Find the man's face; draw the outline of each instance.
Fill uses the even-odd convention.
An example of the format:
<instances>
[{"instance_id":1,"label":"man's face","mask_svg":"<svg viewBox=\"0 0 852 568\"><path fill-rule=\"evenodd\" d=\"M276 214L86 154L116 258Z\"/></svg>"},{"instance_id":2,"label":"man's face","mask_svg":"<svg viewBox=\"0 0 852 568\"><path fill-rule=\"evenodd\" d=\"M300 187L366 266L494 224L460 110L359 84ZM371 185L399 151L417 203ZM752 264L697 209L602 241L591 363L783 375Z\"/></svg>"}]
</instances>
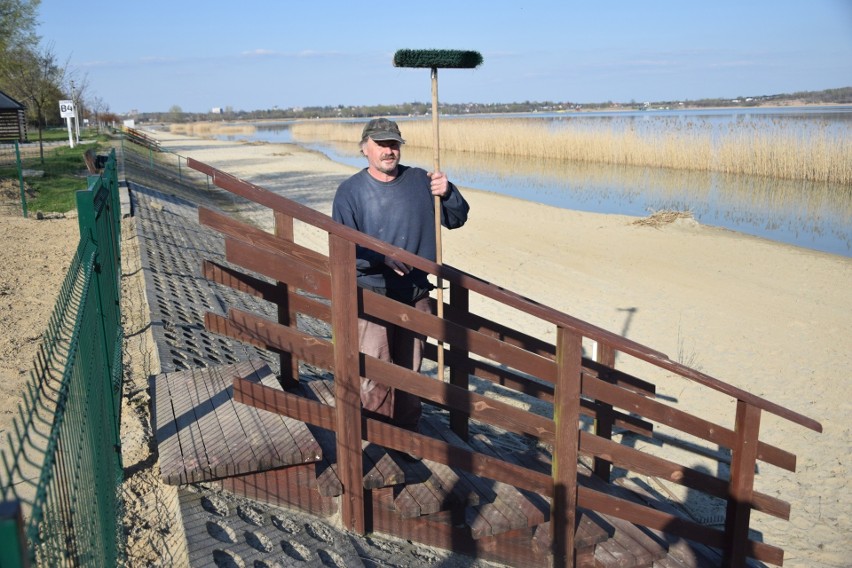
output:
<instances>
[{"instance_id":1,"label":"man's face","mask_svg":"<svg viewBox=\"0 0 852 568\"><path fill-rule=\"evenodd\" d=\"M392 177L396 175L397 168L399 164L401 154L400 143L392 140L382 141L378 141L368 138L366 142L363 146L363 151L368 161L368 167L376 173L380 173Z\"/></svg>"}]
</instances>

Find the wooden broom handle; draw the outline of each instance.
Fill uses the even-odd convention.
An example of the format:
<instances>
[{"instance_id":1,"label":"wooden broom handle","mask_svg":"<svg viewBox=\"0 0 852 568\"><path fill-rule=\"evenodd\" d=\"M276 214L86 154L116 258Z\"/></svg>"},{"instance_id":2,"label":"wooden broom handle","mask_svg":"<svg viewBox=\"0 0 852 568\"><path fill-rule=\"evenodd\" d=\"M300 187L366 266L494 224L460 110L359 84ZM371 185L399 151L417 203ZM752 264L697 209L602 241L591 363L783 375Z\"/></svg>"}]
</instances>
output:
<instances>
[{"instance_id":1,"label":"wooden broom handle","mask_svg":"<svg viewBox=\"0 0 852 568\"><path fill-rule=\"evenodd\" d=\"M432 100L433 159L433 172L440 172L440 154L438 108L438 84L437 67L431 67ZM436 263L442 265L442 242L441 219L441 200L440 196L434 196L435 235L436 249ZM436 296L437 306L437 316L443 320L444 305L442 276L438 275ZM439 340L437 347L438 380L444 382L444 349L443 342Z\"/></svg>"},{"instance_id":2,"label":"wooden broom handle","mask_svg":"<svg viewBox=\"0 0 852 568\"><path fill-rule=\"evenodd\" d=\"M433 67L431 70L432 94L432 119L433 141L433 172L440 172L440 141L439 130L438 107L438 87L437 68ZM436 262L441 265L442 259L441 234L441 221L440 196L434 196L435 202L435 224L436 246Z\"/></svg>"}]
</instances>

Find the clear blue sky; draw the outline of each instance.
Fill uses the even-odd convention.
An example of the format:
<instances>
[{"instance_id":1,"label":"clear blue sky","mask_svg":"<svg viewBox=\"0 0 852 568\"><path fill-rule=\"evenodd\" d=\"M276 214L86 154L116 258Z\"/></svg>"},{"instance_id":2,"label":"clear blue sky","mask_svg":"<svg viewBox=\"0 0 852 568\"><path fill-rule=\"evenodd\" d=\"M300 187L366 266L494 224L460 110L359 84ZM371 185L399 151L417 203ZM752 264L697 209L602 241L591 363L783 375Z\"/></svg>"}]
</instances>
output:
<instances>
[{"instance_id":1,"label":"clear blue sky","mask_svg":"<svg viewBox=\"0 0 852 568\"><path fill-rule=\"evenodd\" d=\"M90 0L86 2L42 0L38 16L43 45L51 45L59 60L88 80L87 96L100 96L113 112L164 111L177 104L185 111L204 112L216 106L245 110L306 106L390 104L431 100L429 69L397 69L390 63L397 49L459 49L480 51L485 61L477 70L439 70L439 94L442 102L572 101L579 102L676 100L757 95L852 86L852 0L687 0L599 1L595 0L385 1L327 1L291 2L284 0L227 2Z\"/></svg>"}]
</instances>

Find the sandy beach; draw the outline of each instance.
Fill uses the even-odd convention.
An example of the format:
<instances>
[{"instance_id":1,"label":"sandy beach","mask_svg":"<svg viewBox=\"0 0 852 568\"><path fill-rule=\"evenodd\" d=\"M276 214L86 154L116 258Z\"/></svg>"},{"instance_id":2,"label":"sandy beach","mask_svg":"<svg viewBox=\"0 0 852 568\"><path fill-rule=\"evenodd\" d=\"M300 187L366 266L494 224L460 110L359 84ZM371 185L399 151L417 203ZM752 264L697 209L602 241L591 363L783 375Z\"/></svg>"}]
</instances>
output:
<instances>
[{"instance_id":1,"label":"sandy beach","mask_svg":"<svg viewBox=\"0 0 852 568\"><path fill-rule=\"evenodd\" d=\"M754 513L752 525L768 543L785 548L785 567L848 567L852 548L850 512L849 457L852 452L852 433L849 425L852 352L852 258L824 254L701 225L688 218L662 224L642 224L634 217L585 213L544 206L477 189L461 188L472 209L466 227L444 233L444 262L514 292L668 354L670 358L822 422L824 432L819 434L764 413L761 425L762 438L799 456L796 474L761 465L755 488L792 503L790 522ZM203 162L328 214L337 184L356 170L294 145L224 142L155 131L152 135L168 150ZM659 393L682 409L729 426L735 402L665 373L649 373L648 366L620 356L616 366L654 381ZM694 502L676 486L660 488L685 503L695 518L711 523L717 504ZM555 330L514 314L499 314L500 321L551 341ZM322 236L297 225L296 241L320 250L325 247ZM474 301L471 310L492 318L494 306ZM255 217L261 225L270 219Z\"/></svg>"}]
</instances>

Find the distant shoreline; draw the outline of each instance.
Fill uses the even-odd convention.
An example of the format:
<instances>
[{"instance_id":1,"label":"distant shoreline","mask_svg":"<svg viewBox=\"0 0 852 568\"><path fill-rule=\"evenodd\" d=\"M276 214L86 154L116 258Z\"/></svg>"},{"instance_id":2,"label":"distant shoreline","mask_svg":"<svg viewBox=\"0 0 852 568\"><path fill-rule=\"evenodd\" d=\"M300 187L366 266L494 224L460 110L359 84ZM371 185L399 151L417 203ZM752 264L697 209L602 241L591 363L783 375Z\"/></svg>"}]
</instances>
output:
<instances>
[{"instance_id":1,"label":"distant shoreline","mask_svg":"<svg viewBox=\"0 0 852 568\"><path fill-rule=\"evenodd\" d=\"M807 108L827 108L848 107L852 110L852 103L808 103L800 101L788 101L790 102L770 103L762 103L750 105L736 105L714 106L692 105L678 105L667 110L733 110L762 108L782 108L786 109ZM569 111L554 111L559 113L582 112L644 112L644 109L631 108L623 107L625 108L587 109L583 108ZM660 108L650 105L648 110L657 110Z\"/></svg>"},{"instance_id":2,"label":"distant shoreline","mask_svg":"<svg viewBox=\"0 0 852 568\"><path fill-rule=\"evenodd\" d=\"M658 108L650 108L646 110L633 108L580 109L539 112L530 111L526 112L504 112L461 114L442 114L441 119L489 117L518 117L542 115L561 115L601 113L624 114L642 112L681 111L734 111L752 109L782 109L787 111L794 110L798 108L812 110L820 108L834 109L848 107L852 112L852 103L807 103L792 101L788 104L781 103L750 105L722 106L686 106L666 109ZM273 118L255 119L251 118L211 119L181 122L167 121L145 122L146 127L154 128L161 127L167 128L172 125L191 124L219 124L223 125L234 124L242 125L251 124L286 124L300 122L309 122L366 121L371 117L328 117L306 118ZM396 119L427 118L431 115L414 115L390 114L385 116Z\"/></svg>"}]
</instances>

